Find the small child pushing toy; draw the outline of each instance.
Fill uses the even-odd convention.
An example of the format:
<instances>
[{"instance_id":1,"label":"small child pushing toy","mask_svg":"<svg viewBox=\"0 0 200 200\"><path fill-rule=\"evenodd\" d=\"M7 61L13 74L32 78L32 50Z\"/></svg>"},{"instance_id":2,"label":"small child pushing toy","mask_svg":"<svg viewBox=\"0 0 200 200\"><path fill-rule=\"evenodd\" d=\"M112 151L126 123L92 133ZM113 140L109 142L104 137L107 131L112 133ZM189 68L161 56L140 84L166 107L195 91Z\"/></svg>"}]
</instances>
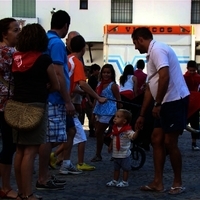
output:
<instances>
[{"instance_id":1,"label":"small child pushing toy","mask_svg":"<svg viewBox=\"0 0 200 200\"><path fill-rule=\"evenodd\" d=\"M112 156L114 159L114 179L106 184L106 186L111 187L115 186L118 187L125 187L129 186L128 180L128 176L129 172L131 169L131 162L130 158L131 152L130 150L131 140L135 140L138 134L138 131L133 131L131 126L128 124L131 122L132 114L127 110L123 109L119 109L116 113L114 118L113 120L114 124L112 128L112 132L111 135L112 141L109 146L108 151L109 152L113 151L112 152ZM123 171L123 179L120 183L119 181L120 171L121 167Z\"/></svg>"}]
</instances>

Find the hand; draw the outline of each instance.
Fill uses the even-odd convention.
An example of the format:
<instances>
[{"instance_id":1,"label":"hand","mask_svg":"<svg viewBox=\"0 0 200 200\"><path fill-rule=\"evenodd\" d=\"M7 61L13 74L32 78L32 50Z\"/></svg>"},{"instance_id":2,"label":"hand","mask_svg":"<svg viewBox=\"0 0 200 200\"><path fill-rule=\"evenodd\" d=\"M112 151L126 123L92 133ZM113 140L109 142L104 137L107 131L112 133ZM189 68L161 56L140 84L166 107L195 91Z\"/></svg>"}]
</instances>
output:
<instances>
[{"instance_id":1,"label":"hand","mask_svg":"<svg viewBox=\"0 0 200 200\"><path fill-rule=\"evenodd\" d=\"M139 116L135 124L135 130L138 130L136 131L141 130L143 129L143 127L145 118L143 116Z\"/></svg>"},{"instance_id":2,"label":"hand","mask_svg":"<svg viewBox=\"0 0 200 200\"><path fill-rule=\"evenodd\" d=\"M160 112L161 106L156 106L158 107L154 107L152 111L152 115L156 118L159 119L160 117Z\"/></svg>"},{"instance_id":3,"label":"hand","mask_svg":"<svg viewBox=\"0 0 200 200\"><path fill-rule=\"evenodd\" d=\"M141 87L140 89L143 91L145 91L146 87L147 87L147 83L144 83Z\"/></svg>"},{"instance_id":4,"label":"hand","mask_svg":"<svg viewBox=\"0 0 200 200\"><path fill-rule=\"evenodd\" d=\"M134 140L138 137L139 131L135 131L135 132L132 137L132 140Z\"/></svg>"},{"instance_id":5,"label":"hand","mask_svg":"<svg viewBox=\"0 0 200 200\"><path fill-rule=\"evenodd\" d=\"M107 99L103 97L99 97L98 100L99 103L104 103L108 100Z\"/></svg>"},{"instance_id":6,"label":"hand","mask_svg":"<svg viewBox=\"0 0 200 200\"><path fill-rule=\"evenodd\" d=\"M69 103L65 103L66 111L67 115L74 116L76 111L75 112L75 108L73 104L71 103L73 102L67 102Z\"/></svg>"}]
</instances>

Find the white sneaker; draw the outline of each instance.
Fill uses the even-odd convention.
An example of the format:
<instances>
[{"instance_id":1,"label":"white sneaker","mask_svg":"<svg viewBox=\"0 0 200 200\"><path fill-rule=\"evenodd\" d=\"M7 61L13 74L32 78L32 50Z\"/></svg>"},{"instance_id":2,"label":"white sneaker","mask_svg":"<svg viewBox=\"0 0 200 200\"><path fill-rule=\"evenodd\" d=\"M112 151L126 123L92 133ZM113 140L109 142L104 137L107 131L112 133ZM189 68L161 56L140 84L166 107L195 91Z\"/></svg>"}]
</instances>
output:
<instances>
[{"instance_id":1,"label":"white sneaker","mask_svg":"<svg viewBox=\"0 0 200 200\"><path fill-rule=\"evenodd\" d=\"M106 184L106 186L111 187L115 187L119 182L115 180L113 180L109 182Z\"/></svg>"},{"instance_id":2,"label":"white sneaker","mask_svg":"<svg viewBox=\"0 0 200 200\"><path fill-rule=\"evenodd\" d=\"M192 150L195 151L199 151L200 149L198 146L192 146Z\"/></svg>"},{"instance_id":3,"label":"white sneaker","mask_svg":"<svg viewBox=\"0 0 200 200\"><path fill-rule=\"evenodd\" d=\"M71 163L69 167L65 166L61 166L60 171L59 169L59 174L64 174L62 175L71 174L78 174L82 173L82 170L77 169L77 168Z\"/></svg>"},{"instance_id":4,"label":"white sneaker","mask_svg":"<svg viewBox=\"0 0 200 200\"><path fill-rule=\"evenodd\" d=\"M129 185L129 183L125 181L123 181L119 182L117 185L116 183L116 187L128 187Z\"/></svg>"}]
</instances>

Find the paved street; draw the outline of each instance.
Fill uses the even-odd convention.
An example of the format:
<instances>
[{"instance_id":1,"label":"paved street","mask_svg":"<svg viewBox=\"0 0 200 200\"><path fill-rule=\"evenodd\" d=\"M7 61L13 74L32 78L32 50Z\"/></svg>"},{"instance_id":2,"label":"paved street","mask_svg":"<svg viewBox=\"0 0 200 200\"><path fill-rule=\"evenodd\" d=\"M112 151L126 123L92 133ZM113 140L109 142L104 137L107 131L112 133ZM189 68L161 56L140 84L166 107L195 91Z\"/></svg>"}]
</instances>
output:
<instances>
[{"instance_id":1,"label":"paved street","mask_svg":"<svg viewBox=\"0 0 200 200\"><path fill-rule=\"evenodd\" d=\"M152 154L152 149L150 152L146 152L146 161L143 167L137 171L131 171L129 181L130 186L126 188L109 188L105 186L106 182L112 180L113 172L113 163L110 159L111 155L107 153L106 145L103 150L103 161L96 163L91 163L90 160L94 155L95 149L95 138L88 138L85 155L85 162L89 164L94 164L96 168L96 171L84 172L79 175L59 175L57 170L51 170L51 173L57 175L57 177L67 180L67 184L64 190L56 191L35 191L36 194L42 195L44 200L58 200L56 199L65 200L107 200L105 199L114 200L129 200L127 199L136 200L144 199L151 200L157 199L174 200L172 199L180 200L184 199L191 200L200 200L200 155L199 157L200 152L195 152L191 150L191 137L188 132L184 132L184 134L180 137L179 144L183 157L183 184L186 188L185 192L176 196L169 195L167 192L163 193L143 192L139 190L139 186L148 184L148 182L152 180L153 175ZM172 183L172 172L168 156L167 158L164 173L164 181L165 187L168 191ZM77 146L74 146L72 154L72 159L73 163L77 163ZM33 187L35 187L37 177L38 161L37 157L35 164L36 174L34 174L34 178ZM12 184L14 189L16 189L16 185L13 172L12 174ZM196 143L200 145L200 140ZM87 129L86 124L83 128Z\"/></svg>"}]
</instances>

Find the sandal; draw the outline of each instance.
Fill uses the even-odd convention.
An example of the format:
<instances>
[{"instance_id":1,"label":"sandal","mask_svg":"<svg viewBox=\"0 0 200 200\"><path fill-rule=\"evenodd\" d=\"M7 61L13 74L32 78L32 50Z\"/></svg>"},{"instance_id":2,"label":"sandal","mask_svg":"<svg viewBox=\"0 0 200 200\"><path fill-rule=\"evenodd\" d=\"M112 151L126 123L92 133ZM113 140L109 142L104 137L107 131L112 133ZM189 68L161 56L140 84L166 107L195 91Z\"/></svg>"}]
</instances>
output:
<instances>
[{"instance_id":1,"label":"sandal","mask_svg":"<svg viewBox=\"0 0 200 200\"><path fill-rule=\"evenodd\" d=\"M92 158L91 162L95 162L102 161L102 157L101 156L97 156L97 155L93 158Z\"/></svg>"},{"instance_id":2,"label":"sandal","mask_svg":"<svg viewBox=\"0 0 200 200\"><path fill-rule=\"evenodd\" d=\"M3 199L15 199L19 196L18 195L15 197L13 197L9 196L9 193L13 190L11 189L9 190L6 192L5 192L1 190L0 191L0 198Z\"/></svg>"},{"instance_id":3,"label":"sandal","mask_svg":"<svg viewBox=\"0 0 200 200\"><path fill-rule=\"evenodd\" d=\"M33 196L33 192L32 194L28 195L25 197L21 197L22 200L29 199L31 197L35 197L35 199L42 200L43 199L42 196L34 195Z\"/></svg>"},{"instance_id":4,"label":"sandal","mask_svg":"<svg viewBox=\"0 0 200 200\"><path fill-rule=\"evenodd\" d=\"M120 188L124 187L128 187L129 185L129 183L124 181L119 182L117 185L116 183L116 187L120 187Z\"/></svg>"},{"instance_id":5,"label":"sandal","mask_svg":"<svg viewBox=\"0 0 200 200\"><path fill-rule=\"evenodd\" d=\"M112 187L116 186L119 182L115 180L113 180L109 182L106 184L106 186L111 187Z\"/></svg>"},{"instance_id":6,"label":"sandal","mask_svg":"<svg viewBox=\"0 0 200 200\"><path fill-rule=\"evenodd\" d=\"M181 186L179 187L171 187L169 192L168 193L168 194L175 195L180 194L184 192L186 188Z\"/></svg>"},{"instance_id":7,"label":"sandal","mask_svg":"<svg viewBox=\"0 0 200 200\"><path fill-rule=\"evenodd\" d=\"M22 193L18 193L17 198L16 196L16 200L21 200L22 198Z\"/></svg>"}]
</instances>

